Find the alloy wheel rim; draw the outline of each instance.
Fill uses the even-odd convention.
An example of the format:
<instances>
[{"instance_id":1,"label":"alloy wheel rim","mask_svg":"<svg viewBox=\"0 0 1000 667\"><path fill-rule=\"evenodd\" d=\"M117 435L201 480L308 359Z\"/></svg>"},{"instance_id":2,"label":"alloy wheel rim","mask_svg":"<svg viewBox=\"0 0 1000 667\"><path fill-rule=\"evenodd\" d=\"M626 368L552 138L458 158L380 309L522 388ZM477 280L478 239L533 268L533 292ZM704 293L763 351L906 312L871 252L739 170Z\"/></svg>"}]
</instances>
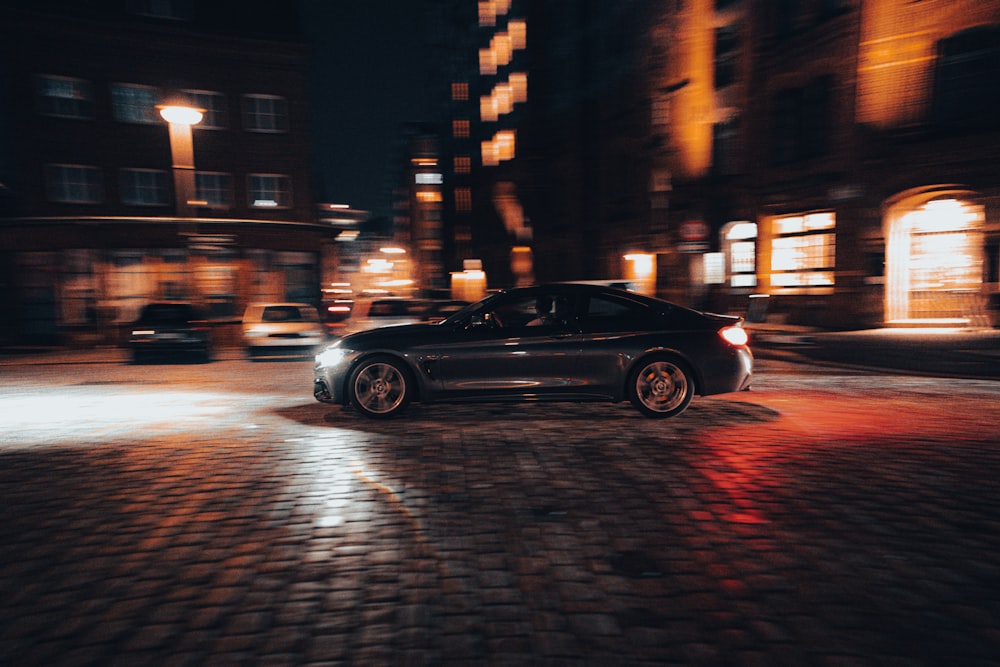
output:
<instances>
[{"instance_id":1,"label":"alloy wheel rim","mask_svg":"<svg viewBox=\"0 0 1000 667\"><path fill-rule=\"evenodd\" d=\"M674 364L662 361L648 364L638 376L636 382L636 390L642 404L649 409L658 412L664 412L674 409L682 404L687 390L687 379L683 372Z\"/></svg>"},{"instance_id":2,"label":"alloy wheel rim","mask_svg":"<svg viewBox=\"0 0 1000 667\"><path fill-rule=\"evenodd\" d=\"M374 413L386 413L391 411L399 405L403 399L405 392L405 383L401 375L396 368L388 364L379 363L366 367L358 376L355 382L355 393L363 407L367 410Z\"/></svg>"}]
</instances>

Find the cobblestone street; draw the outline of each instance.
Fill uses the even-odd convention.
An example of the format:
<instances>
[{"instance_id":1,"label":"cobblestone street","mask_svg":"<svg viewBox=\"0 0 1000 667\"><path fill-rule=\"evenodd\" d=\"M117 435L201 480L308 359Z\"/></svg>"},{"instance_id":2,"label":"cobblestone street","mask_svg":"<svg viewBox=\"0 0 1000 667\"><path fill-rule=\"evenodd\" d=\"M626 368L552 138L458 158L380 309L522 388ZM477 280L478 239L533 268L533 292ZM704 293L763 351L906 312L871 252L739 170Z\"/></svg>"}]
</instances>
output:
<instances>
[{"instance_id":1,"label":"cobblestone street","mask_svg":"<svg viewBox=\"0 0 1000 667\"><path fill-rule=\"evenodd\" d=\"M225 360L206 366L137 368L84 363L70 369L5 367L0 416L0 665L1000 665L1000 508L997 382L878 375L762 362L753 392L696 400L684 415L664 422L644 419L627 404L413 406L405 418L376 423L311 400L308 362L254 364ZM142 371L145 381L120 385L113 377ZM48 422L30 410L46 405Z\"/></svg>"}]
</instances>

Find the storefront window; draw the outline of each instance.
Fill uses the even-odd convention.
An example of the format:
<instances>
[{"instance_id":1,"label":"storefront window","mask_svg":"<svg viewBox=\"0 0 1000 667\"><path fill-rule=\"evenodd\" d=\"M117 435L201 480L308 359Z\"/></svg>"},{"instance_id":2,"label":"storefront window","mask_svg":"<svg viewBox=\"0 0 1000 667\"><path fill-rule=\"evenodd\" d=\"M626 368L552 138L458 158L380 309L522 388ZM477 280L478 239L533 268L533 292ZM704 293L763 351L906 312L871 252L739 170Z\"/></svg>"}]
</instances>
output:
<instances>
[{"instance_id":1,"label":"storefront window","mask_svg":"<svg viewBox=\"0 0 1000 667\"><path fill-rule=\"evenodd\" d=\"M831 288L834 283L835 247L835 215L831 211L801 215L778 217L773 220L774 237L772 241L771 272L771 285L777 288Z\"/></svg>"},{"instance_id":2,"label":"storefront window","mask_svg":"<svg viewBox=\"0 0 1000 667\"><path fill-rule=\"evenodd\" d=\"M724 247L728 250L729 264L728 268L730 287L735 288L750 288L756 286L756 249L757 227L756 223L745 221L729 223L724 232Z\"/></svg>"}]
</instances>

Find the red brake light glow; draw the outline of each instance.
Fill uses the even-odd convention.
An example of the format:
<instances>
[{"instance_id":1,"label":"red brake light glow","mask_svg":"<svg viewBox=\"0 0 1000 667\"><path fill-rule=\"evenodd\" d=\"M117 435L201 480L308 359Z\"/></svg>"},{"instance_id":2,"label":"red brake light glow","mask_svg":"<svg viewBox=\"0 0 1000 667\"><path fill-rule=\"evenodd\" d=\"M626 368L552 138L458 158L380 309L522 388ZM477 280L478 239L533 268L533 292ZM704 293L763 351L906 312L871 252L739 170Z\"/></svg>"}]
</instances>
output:
<instances>
[{"instance_id":1,"label":"red brake light glow","mask_svg":"<svg viewBox=\"0 0 1000 667\"><path fill-rule=\"evenodd\" d=\"M727 327L720 329L718 333L725 341L734 346L742 346L748 344L749 336L744 328L737 326L727 326Z\"/></svg>"}]
</instances>

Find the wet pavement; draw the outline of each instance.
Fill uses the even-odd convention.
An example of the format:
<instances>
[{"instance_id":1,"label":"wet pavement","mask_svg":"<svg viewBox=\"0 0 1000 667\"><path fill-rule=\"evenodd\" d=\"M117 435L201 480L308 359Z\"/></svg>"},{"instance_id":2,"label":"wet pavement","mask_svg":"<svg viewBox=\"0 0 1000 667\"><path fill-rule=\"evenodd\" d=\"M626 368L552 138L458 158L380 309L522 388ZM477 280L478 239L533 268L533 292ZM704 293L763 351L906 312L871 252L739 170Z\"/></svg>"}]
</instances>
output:
<instances>
[{"instance_id":1,"label":"wet pavement","mask_svg":"<svg viewBox=\"0 0 1000 667\"><path fill-rule=\"evenodd\" d=\"M761 360L755 391L695 401L684 416L663 422L644 419L626 405L413 406L406 419L375 423L308 397L309 362L251 364L233 360L175 368L108 365L83 356L71 364L5 365L0 407L7 427L0 435L0 665L996 665L1000 657L1000 517L997 382L883 375ZM51 407L44 421L30 413L40 405Z\"/></svg>"}]
</instances>

